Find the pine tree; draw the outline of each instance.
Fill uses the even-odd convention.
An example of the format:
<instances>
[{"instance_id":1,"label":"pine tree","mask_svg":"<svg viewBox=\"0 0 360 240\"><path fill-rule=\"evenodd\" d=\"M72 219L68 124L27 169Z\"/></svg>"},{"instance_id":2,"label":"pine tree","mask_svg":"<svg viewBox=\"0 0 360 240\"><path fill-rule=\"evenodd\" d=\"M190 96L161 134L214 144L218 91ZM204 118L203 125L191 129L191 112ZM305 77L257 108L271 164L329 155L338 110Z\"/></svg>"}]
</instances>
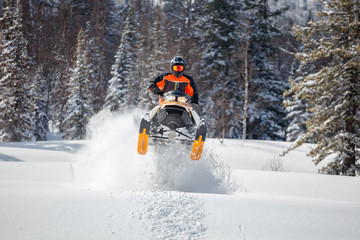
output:
<instances>
[{"instance_id":1,"label":"pine tree","mask_svg":"<svg viewBox=\"0 0 360 240\"><path fill-rule=\"evenodd\" d=\"M49 124L49 119L48 115L49 109L49 87L50 89L49 82L43 77L44 75L43 71L43 66L39 66L35 73L32 82L31 91L31 97L33 100L36 107L35 110L34 115L35 127L34 132L36 140L41 141L46 140L46 136L49 129L48 122Z\"/></svg>"},{"instance_id":2,"label":"pine tree","mask_svg":"<svg viewBox=\"0 0 360 240\"><path fill-rule=\"evenodd\" d=\"M196 43L194 34L195 32L195 26L196 16L199 16L200 11L202 4L202 0L195 1L189 0L163 0L163 10L169 22L167 30L167 34L172 37L175 44L175 55L181 55L190 62L195 62L196 56L198 54L194 54L196 51Z\"/></svg>"},{"instance_id":3,"label":"pine tree","mask_svg":"<svg viewBox=\"0 0 360 240\"><path fill-rule=\"evenodd\" d=\"M232 4L232 1L226 0L208 0L203 2L203 13L202 17L198 19L196 24L197 30L197 35L202 54L202 59L200 67L201 70L200 79L207 87L207 98L202 100L206 101L205 109L207 122L209 126L209 135L223 138L228 137L231 132L230 129L233 125L229 122L233 121L239 107L235 100L239 91L238 81L235 80L232 62L234 55L234 47L237 40L236 32L236 28L238 24L236 20L236 6ZM240 129L235 132L242 132ZM240 119L235 121L240 122Z\"/></svg>"},{"instance_id":4,"label":"pine tree","mask_svg":"<svg viewBox=\"0 0 360 240\"><path fill-rule=\"evenodd\" d=\"M309 119L310 115L308 109L308 104L306 100L301 99L299 95L293 92L293 88L289 88L291 90L285 91L284 96L290 98L284 100L284 104L288 113L286 118L292 120L286 130L287 134L286 139L288 141L295 141L298 137L307 132L306 123L307 119ZM304 77L310 74L314 71L314 67L310 64L300 64L296 57L293 62L293 68L292 73L289 78L289 81L292 86L298 84L304 80Z\"/></svg>"},{"instance_id":5,"label":"pine tree","mask_svg":"<svg viewBox=\"0 0 360 240\"><path fill-rule=\"evenodd\" d=\"M34 132L35 124L33 120L33 113L35 107L30 98L29 87L29 74L30 58L27 53L27 42L23 34L21 6L17 1L12 0L7 3L8 4L4 9L3 15L0 20L0 23L2 27L0 35L0 120L0 142L24 141L35 140Z\"/></svg>"},{"instance_id":6,"label":"pine tree","mask_svg":"<svg viewBox=\"0 0 360 240\"><path fill-rule=\"evenodd\" d=\"M250 87L252 90L252 107L249 111L248 133L252 139L277 140L283 140L285 131L286 123L285 119L286 113L282 103L283 99L282 94L288 86L285 80L281 79L273 65L276 52L273 43L275 37L279 36L279 31L274 26L274 18L283 13L284 9L275 11L271 11L268 0L246 0L244 3L251 31L250 36L249 56L253 69L252 78L250 82Z\"/></svg>"},{"instance_id":7,"label":"pine tree","mask_svg":"<svg viewBox=\"0 0 360 240\"><path fill-rule=\"evenodd\" d=\"M167 44L166 29L164 23L164 18L163 14L162 9L158 6L155 11L155 20L151 30L150 41L152 45L148 53L143 53L148 57L145 62L139 65L140 68L145 69L147 73L147 77L142 80L142 84L140 96L140 106L142 106L149 110L153 108L157 103L157 99L148 89L150 81L160 74L168 71L169 62L168 43Z\"/></svg>"},{"instance_id":8,"label":"pine tree","mask_svg":"<svg viewBox=\"0 0 360 240\"><path fill-rule=\"evenodd\" d=\"M89 79L90 83L90 91L92 95L92 107L96 113L101 109L104 102L104 97L106 90L106 86L104 83L105 74L104 73L104 53L102 47L102 36L103 32L98 29L102 28L96 20L95 23L89 21L86 25L86 29L84 33L84 37L87 43L86 46L87 57L89 60L89 64L88 69L89 71L87 75Z\"/></svg>"},{"instance_id":9,"label":"pine tree","mask_svg":"<svg viewBox=\"0 0 360 240\"><path fill-rule=\"evenodd\" d=\"M317 147L309 153L313 158L316 165L331 155L333 160L320 172L331 174L340 174L353 176L359 174L360 142L360 44L360 25L358 16L360 7L358 2L350 0L322 0L325 9L318 12L320 20L308 23L306 27L294 27L297 37L304 43L304 50L296 55L302 63L317 63L322 61L322 66L320 70L305 77L303 81L292 86L294 92L308 101L312 114L307 123L308 132L297 141L293 148L302 144L310 139L316 139Z\"/></svg>"},{"instance_id":10,"label":"pine tree","mask_svg":"<svg viewBox=\"0 0 360 240\"><path fill-rule=\"evenodd\" d=\"M150 70L149 61L147 57L149 52L151 51L150 48L147 43L148 39L148 34L141 34L139 43L139 47L137 53L137 63L138 69L136 77L136 79L139 79L140 83L139 104L138 106L145 109L149 110L153 108L156 103L153 97L148 88L149 86L149 81L151 80L150 73L149 75Z\"/></svg>"},{"instance_id":11,"label":"pine tree","mask_svg":"<svg viewBox=\"0 0 360 240\"><path fill-rule=\"evenodd\" d=\"M150 77L155 77L163 72L168 71L169 62L168 57L167 42L166 29L164 23L164 18L161 7L157 7L155 14L155 19L152 30L151 37L152 47L152 51L150 55L150 63L151 67L150 72Z\"/></svg>"},{"instance_id":12,"label":"pine tree","mask_svg":"<svg viewBox=\"0 0 360 240\"><path fill-rule=\"evenodd\" d=\"M122 35L120 44L115 58L115 62L112 68L111 75L112 73L112 78L110 79L104 106L112 111L121 111L129 109L137 105L138 104L139 86L139 81L133 78L136 70L138 38L136 28L136 17L134 5L133 3L129 9L125 23L125 26Z\"/></svg>"},{"instance_id":13,"label":"pine tree","mask_svg":"<svg viewBox=\"0 0 360 240\"><path fill-rule=\"evenodd\" d=\"M105 67L105 48L106 16L108 13L106 10L106 5L108 5L110 1L108 0L95 0L91 2L93 6L90 20L86 23L85 38L87 43L87 47L89 62L89 77L92 96L92 102L94 111L97 112L101 109L104 103L105 99L107 84L107 70Z\"/></svg>"},{"instance_id":14,"label":"pine tree","mask_svg":"<svg viewBox=\"0 0 360 240\"><path fill-rule=\"evenodd\" d=\"M89 62L88 55L86 49L86 44L84 36L84 31L81 29L78 34L76 52L76 59L75 64L71 72L70 79L68 85L69 90L70 88L70 95L65 107L66 110L64 122L64 137L67 139L83 139L86 135L86 126L89 120L93 113L91 101L90 85L90 81L88 77L89 69Z\"/></svg>"}]
</instances>

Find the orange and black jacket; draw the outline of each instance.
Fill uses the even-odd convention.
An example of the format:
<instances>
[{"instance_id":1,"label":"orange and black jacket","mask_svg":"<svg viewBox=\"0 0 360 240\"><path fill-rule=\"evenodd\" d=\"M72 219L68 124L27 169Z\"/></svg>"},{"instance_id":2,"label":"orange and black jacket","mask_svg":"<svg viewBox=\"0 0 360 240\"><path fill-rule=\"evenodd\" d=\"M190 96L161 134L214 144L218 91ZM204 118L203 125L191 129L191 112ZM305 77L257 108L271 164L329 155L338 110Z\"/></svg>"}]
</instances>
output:
<instances>
[{"instance_id":1,"label":"orange and black jacket","mask_svg":"<svg viewBox=\"0 0 360 240\"><path fill-rule=\"evenodd\" d=\"M162 74L154 79L151 83L149 87L150 90L156 94L161 94L173 90L181 91L190 96L197 102L198 100L198 95L195 83L192 77L188 75L184 74L182 76L178 77L171 73L164 73L166 74Z\"/></svg>"}]
</instances>

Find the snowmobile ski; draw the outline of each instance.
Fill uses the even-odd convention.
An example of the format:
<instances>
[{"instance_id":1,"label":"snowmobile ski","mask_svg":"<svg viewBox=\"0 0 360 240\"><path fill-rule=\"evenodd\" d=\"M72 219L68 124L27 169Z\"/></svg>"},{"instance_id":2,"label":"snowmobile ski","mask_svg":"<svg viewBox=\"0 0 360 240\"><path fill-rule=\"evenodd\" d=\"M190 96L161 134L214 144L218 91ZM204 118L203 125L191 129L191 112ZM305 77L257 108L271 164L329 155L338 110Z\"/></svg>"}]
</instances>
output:
<instances>
[{"instance_id":1,"label":"snowmobile ski","mask_svg":"<svg viewBox=\"0 0 360 240\"><path fill-rule=\"evenodd\" d=\"M147 151L149 139L150 122L144 118L143 118L141 122L139 131L138 142L137 150L139 154L144 155L148 152Z\"/></svg>"},{"instance_id":2,"label":"snowmobile ski","mask_svg":"<svg viewBox=\"0 0 360 240\"><path fill-rule=\"evenodd\" d=\"M196 131L195 139L194 141L192 150L191 155L191 159L194 160L199 160L201 157L206 137L207 128L205 123L203 120L199 125Z\"/></svg>"}]
</instances>

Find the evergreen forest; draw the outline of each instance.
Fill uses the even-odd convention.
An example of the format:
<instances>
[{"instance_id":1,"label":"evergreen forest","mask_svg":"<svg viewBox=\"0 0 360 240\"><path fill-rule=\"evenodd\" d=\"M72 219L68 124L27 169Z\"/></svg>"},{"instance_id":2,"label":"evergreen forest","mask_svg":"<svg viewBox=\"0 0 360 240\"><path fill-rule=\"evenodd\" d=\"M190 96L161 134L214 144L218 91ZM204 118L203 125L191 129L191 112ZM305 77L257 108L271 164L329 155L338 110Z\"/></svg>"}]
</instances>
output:
<instances>
[{"instance_id":1,"label":"evergreen forest","mask_svg":"<svg viewBox=\"0 0 360 240\"><path fill-rule=\"evenodd\" d=\"M65 139L85 139L88 120L102 109L122 113L138 108L148 112L157 102L157 97L148 91L149 82L161 73L169 71L170 61L174 56L182 56L187 62L186 72L194 78L198 89L200 103L194 107L207 121L209 136L222 141L226 138L239 139L256 139L294 142L292 149L306 143L313 143L317 146L309 153L317 164L331 155L335 159L320 171L323 173L354 176L360 173L360 0L318 0L317 9L302 8L302 21L288 13L290 4L279 4L274 0L67 0L1 0L0 8L0 142L33 141L44 141L48 132L57 129Z\"/></svg>"}]
</instances>

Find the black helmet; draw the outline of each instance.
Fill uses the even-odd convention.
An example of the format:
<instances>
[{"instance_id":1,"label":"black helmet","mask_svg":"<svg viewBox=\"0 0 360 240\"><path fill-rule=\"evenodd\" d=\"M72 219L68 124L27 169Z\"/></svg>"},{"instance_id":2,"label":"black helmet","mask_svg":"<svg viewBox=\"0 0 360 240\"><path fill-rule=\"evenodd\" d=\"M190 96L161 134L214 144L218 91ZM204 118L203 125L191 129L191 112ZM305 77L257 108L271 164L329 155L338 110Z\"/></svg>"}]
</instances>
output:
<instances>
[{"instance_id":1,"label":"black helmet","mask_svg":"<svg viewBox=\"0 0 360 240\"><path fill-rule=\"evenodd\" d=\"M182 57L178 56L174 57L171 61L171 64L170 68L172 73L177 77L180 77L183 73L185 70L186 66L186 62ZM176 67L175 68L174 70L174 66L179 66L183 66L183 69L176 69Z\"/></svg>"}]
</instances>

